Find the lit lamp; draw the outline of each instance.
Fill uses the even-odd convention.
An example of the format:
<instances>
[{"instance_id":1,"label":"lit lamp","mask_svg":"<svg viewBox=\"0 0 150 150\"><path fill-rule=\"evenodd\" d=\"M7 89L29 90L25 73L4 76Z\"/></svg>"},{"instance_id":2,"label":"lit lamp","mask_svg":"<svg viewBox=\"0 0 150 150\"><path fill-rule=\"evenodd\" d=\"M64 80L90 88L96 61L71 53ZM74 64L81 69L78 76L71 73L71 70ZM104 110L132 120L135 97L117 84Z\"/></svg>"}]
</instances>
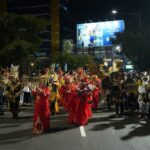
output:
<instances>
[{"instance_id":1,"label":"lit lamp","mask_svg":"<svg viewBox=\"0 0 150 150\"><path fill-rule=\"evenodd\" d=\"M32 61L30 65L33 67L34 65L34 63Z\"/></svg>"},{"instance_id":2,"label":"lit lamp","mask_svg":"<svg viewBox=\"0 0 150 150\"><path fill-rule=\"evenodd\" d=\"M113 9L111 13L114 15L118 13L118 11L114 9L114 11Z\"/></svg>"},{"instance_id":3,"label":"lit lamp","mask_svg":"<svg viewBox=\"0 0 150 150\"><path fill-rule=\"evenodd\" d=\"M115 9L114 8L111 12L112 15L122 15L120 16L124 15L129 16L134 16L138 17L138 25L140 28L142 24L141 13L129 13L119 12Z\"/></svg>"}]
</instances>

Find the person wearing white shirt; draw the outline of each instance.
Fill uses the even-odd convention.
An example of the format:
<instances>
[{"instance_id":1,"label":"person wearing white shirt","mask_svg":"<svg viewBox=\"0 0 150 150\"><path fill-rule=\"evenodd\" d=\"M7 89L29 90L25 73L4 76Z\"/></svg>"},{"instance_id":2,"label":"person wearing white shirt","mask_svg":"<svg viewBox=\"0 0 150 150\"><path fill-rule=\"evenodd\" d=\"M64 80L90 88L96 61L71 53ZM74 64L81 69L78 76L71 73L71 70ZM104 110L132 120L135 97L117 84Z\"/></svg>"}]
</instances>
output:
<instances>
[{"instance_id":1,"label":"person wearing white shirt","mask_svg":"<svg viewBox=\"0 0 150 150\"><path fill-rule=\"evenodd\" d=\"M25 85L23 89L24 96L24 100L23 101L25 104L29 104L31 101L31 91L28 85Z\"/></svg>"}]
</instances>

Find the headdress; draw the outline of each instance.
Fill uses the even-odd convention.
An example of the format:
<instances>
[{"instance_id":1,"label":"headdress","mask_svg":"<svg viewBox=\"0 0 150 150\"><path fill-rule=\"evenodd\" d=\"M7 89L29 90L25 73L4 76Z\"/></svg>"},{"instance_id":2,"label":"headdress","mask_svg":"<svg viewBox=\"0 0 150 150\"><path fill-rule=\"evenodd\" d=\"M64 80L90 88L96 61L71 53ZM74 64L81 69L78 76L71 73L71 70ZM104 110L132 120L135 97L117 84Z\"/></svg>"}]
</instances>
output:
<instances>
[{"instance_id":1,"label":"headdress","mask_svg":"<svg viewBox=\"0 0 150 150\"><path fill-rule=\"evenodd\" d=\"M10 70L10 74L14 79L18 79L19 77L19 64L18 66L14 66L12 63Z\"/></svg>"}]
</instances>

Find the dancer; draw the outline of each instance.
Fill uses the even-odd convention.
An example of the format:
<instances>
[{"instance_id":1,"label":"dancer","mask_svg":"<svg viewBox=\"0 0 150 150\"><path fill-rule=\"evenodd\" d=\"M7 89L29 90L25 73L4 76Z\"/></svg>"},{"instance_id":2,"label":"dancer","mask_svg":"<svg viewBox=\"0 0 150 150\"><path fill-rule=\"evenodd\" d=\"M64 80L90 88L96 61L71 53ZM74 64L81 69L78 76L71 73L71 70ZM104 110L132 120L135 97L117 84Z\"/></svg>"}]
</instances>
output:
<instances>
[{"instance_id":1,"label":"dancer","mask_svg":"<svg viewBox=\"0 0 150 150\"><path fill-rule=\"evenodd\" d=\"M49 130L50 124L50 113L49 102L50 90L46 85L45 80L42 78L39 79L39 85L35 88L37 89L33 89L31 86L31 89L35 98L34 111L34 117L33 130L33 134L40 134L44 132L47 132Z\"/></svg>"}]
</instances>

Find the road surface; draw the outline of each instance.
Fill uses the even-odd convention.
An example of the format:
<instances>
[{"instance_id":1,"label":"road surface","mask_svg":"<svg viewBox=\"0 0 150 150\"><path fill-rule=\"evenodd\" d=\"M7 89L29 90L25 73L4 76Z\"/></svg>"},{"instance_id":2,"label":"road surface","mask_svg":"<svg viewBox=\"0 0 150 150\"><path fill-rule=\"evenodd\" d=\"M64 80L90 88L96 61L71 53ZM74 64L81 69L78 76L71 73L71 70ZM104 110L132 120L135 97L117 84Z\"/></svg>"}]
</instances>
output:
<instances>
[{"instance_id":1,"label":"road surface","mask_svg":"<svg viewBox=\"0 0 150 150\"><path fill-rule=\"evenodd\" d=\"M142 120L135 116L127 116L123 118L118 118L114 117L114 112L109 112L102 110L95 112L90 120L88 125L84 127L79 127L67 124L67 113L62 113L51 118L51 128L49 133L44 134L36 136L32 134L32 124L33 108L29 107L19 113L20 119L16 120L11 119L11 116L9 112L6 113L5 116L0 116L0 150L150 150L150 119L142 119Z\"/></svg>"}]
</instances>

